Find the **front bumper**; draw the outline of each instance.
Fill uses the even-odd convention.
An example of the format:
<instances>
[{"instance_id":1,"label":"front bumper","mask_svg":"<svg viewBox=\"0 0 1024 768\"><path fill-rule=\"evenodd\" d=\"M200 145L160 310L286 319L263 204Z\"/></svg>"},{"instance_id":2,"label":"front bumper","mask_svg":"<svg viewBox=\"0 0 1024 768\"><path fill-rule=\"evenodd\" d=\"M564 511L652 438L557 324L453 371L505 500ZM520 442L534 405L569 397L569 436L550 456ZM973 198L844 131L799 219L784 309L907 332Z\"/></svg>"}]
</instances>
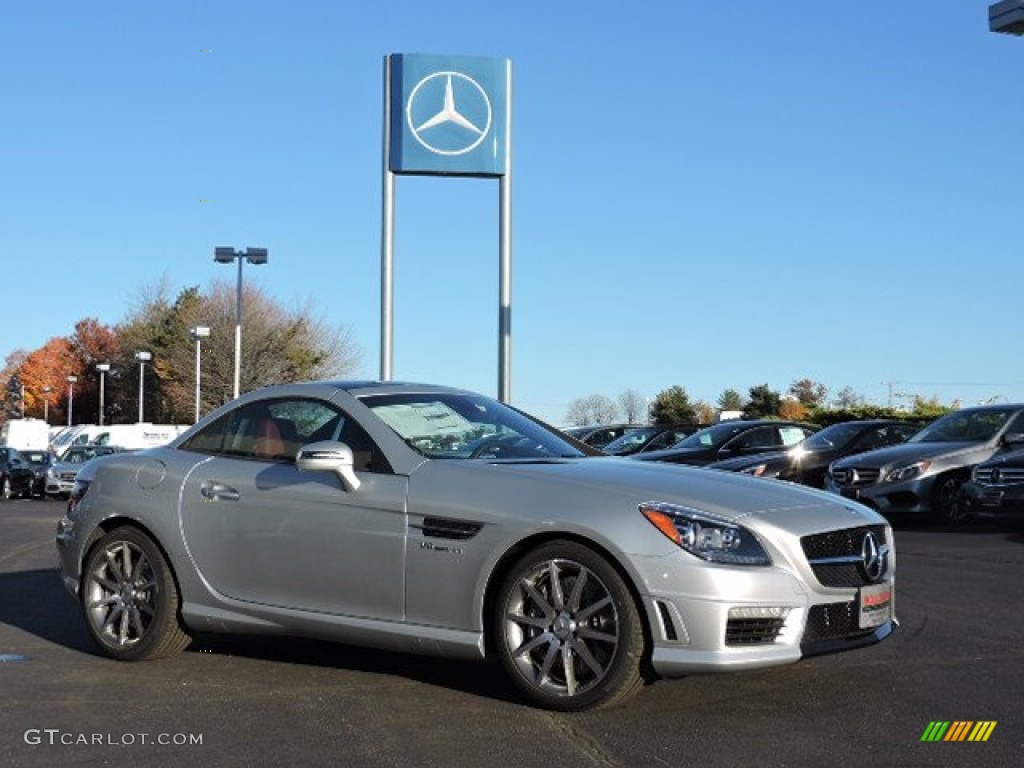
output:
<instances>
[{"instance_id":1,"label":"front bumper","mask_svg":"<svg viewBox=\"0 0 1024 768\"><path fill-rule=\"evenodd\" d=\"M878 482L862 485L840 486L830 476L826 474L824 485L825 490L859 502L873 508L881 514L897 513L928 514L931 510L931 500L932 488L936 475L927 475L900 482Z\"/></svg>"},{"instance_id":2,"label":"front bumper","mask_svg":"<svg viewBox=\"0 0 1024 768\"><path fill-rule=\"evenodd\" d=\"M1024 520L1024 484L1018 484L991 486L970 482L963 486L961 499L968 514L972 517L991 520Z\"/></svg>"},{"instance_id":3,"label":"front bumper","mask_svg":"<svg viewBox=\"0 0 1024 768\"><path fill-rule=\"evenodd\" d=\"M688 592L656 591L643 596L653 637L652 666L658 675L669 678L694 674L760 668L793 663L807 656L856 648L885 639L895 628L893 573L873 590L887 592L885 620L861 627L861 588L833 589L809 583L782 567L689 569L690 574L665 575L660 583L688 585ZM873 589L864 588L865 596Z\"/></svg>"}]
</instances>

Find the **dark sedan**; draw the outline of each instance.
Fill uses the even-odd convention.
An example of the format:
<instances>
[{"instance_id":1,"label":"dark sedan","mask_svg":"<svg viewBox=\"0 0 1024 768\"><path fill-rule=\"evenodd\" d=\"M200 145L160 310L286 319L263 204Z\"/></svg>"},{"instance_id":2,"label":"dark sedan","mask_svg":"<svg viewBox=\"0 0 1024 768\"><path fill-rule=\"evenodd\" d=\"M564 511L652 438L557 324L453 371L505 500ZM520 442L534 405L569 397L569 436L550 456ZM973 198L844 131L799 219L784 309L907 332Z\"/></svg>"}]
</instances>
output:
<instances>
[{"instance_id":1,"label":"dark sedan","mask_svg":"<svg viewBox=\"0 0 1024 768\"><path fill-rule=\"evenodd\" d=\"M708 425L704 424L674 424L670 425L655 425L639 427L628 432L604 446L602 449L606 454L623 456L643 452L667 449L675 445L685 438Z\"/></svg>"},{"instance_id":2,"label":"dark sedan","mask_svg":"<svg viewBox=\"0 0 1024 768\"><path fill-rule=\"evenodd\" d=\"M970 481L963 486L961 496L964 512L971 517L987 519L992 521L1013 520L1024 520L1024 446L1017 444L1017 449L977 465L972 472Z\"/></svg>"},{"instance_id":3,"label":"dark sedan","mask_svg":"<svg viewBox=\"0 0 1024 768\"><path fill-rule=\"evenodd\" d=\"M45 490L47 471L53 464L53 456L48 450L21 450L22 457L32 469L34 476L31 495L40 497L45 496Z\"/></svg>"},{"instance_id":4,"label":"dark sedan","mask_svg":"<svg viewBox=\"0 0 1024 768\"><path fill-rule=\"evenodd\" d=\"M568 428L563 430L564 433L594 448L600 449L614 440L631 431L641 426L636 424L607 424L605 425L594 425Z\"/></svg>"},{"instance_id":5,"label":"dark sedan","mask_svg":"<svg viewBox=\"0 0 1024 768\"><path fill-rule=\"evenodd\" d=\"M6 500L18 496L27 497L31 496L34 479L34 472L29 464L17 449L9 447L0 447L0 499Z\"/></svg>"},{"instance_id":6,"label":"dark sedan","mask_svg":"<svg viewBox=\"0 0 1024 768\"><path fill-rule=\"evenodd\" d=\"M919 430L922 425L914 422L891 420L863 420L833 424L813 434L800 443L787 450L728 459L710 464L710 468L739 472L760 477L775 478L823 488L829 464L837 459L874 449L903 443Z\"/></svg>"},{"instance_id":7,"label":"dark sedan","mask_svg":"<svg viewBox=\"0 0 1024 768\"><path fill-rule=\"evenodd\" d=\"M726 421L698 431L683 440L671 449L634 454L630 458L635 460L656 461L694 465L705 465L721 460L771 451L793 446L817 431L815 426L800 422L766 419L762 420L736 420Z\"/></svg>"}]
</instances>

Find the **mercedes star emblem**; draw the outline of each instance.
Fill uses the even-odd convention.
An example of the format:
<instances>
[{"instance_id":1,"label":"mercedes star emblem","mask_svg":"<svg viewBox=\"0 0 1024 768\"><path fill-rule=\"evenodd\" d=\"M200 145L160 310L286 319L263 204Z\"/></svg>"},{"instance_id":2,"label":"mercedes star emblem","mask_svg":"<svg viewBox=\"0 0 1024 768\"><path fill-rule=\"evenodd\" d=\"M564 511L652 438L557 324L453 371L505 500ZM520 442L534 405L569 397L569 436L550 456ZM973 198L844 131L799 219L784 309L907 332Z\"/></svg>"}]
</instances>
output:
<instances>
[{"instance_id":1,"label":"mercedes star emblem","mask_svg":"<svg viewBox=\"0 0 1024 768\"><path fill-rule=\"evenodd\" d=\"M490 131L492 118L491 103L485 91L475 80L464 74L452 71L432 73L419 81L411 91L406 108L407 123L412 136L427 150L438 155L457 156L470 152L480 144Z\"/></svg>"},{"instance_id":2,"label":"mercedes star emblem","mask_svg":"<svg viewBox=\"0 0 1024 768\"><path fill-rule=\"evenodd\" d=\"M886 570L887 548L880 547L878 540L874 533L868 531L863 538L861 555L864 571L869 580L873 582L878 580Z\"/></svg>"}]
</instances>

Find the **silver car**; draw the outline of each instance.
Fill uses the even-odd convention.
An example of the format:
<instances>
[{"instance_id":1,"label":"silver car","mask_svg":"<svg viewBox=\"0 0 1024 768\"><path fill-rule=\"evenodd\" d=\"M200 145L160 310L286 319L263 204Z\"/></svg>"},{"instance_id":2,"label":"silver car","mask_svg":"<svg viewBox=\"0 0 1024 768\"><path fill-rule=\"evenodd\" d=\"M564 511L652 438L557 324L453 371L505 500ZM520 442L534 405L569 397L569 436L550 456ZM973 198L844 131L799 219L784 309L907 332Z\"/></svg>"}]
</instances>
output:
<instances>
[{"instance_id":1,"label":"silver car","mask_svg":"<svg viewBox=\"0 0 1024 768\"><path fill-rule=\"evenodd\" d=\"M488 397L444 387L375 382L319 382L272 387L248 394L212 413L166 447L94 460L81 471L56 539L65 584L80 602L89 631L104 652L120 660L165 657L188 647L191 632L284 633L470 660L497 659L528 703L552 709L578 710L621 702L652 678L790 664L809 654L867 645L892 632L895 557L891 530L882 517L855 502L790 484L692 468L586 454L556 430Z\"/></svg>"}]
</instances>

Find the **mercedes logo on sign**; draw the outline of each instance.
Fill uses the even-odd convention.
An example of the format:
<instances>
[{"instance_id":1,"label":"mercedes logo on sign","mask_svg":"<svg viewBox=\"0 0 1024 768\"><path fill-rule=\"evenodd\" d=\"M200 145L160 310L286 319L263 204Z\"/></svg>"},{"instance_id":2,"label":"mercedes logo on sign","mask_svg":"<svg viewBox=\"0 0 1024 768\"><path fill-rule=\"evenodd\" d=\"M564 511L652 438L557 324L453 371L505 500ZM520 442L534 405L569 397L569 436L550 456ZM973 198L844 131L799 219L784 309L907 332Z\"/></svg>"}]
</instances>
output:
<instances>
[{"instance_id":1,"label":"mercedes logo on sign","mask_svg":"<svg viewBox=\"0 0 1024 768\"><path fill-rule=\"evenodd\" d=\"M454 71L444 71L431 74L419 81L411 91L406 107L406 119L411 134L419 144L432 153L447 156L463 155L478 147L491 130L492 110L490 100L482 86L470 76Z\"/></svg>"}]
</instances>

